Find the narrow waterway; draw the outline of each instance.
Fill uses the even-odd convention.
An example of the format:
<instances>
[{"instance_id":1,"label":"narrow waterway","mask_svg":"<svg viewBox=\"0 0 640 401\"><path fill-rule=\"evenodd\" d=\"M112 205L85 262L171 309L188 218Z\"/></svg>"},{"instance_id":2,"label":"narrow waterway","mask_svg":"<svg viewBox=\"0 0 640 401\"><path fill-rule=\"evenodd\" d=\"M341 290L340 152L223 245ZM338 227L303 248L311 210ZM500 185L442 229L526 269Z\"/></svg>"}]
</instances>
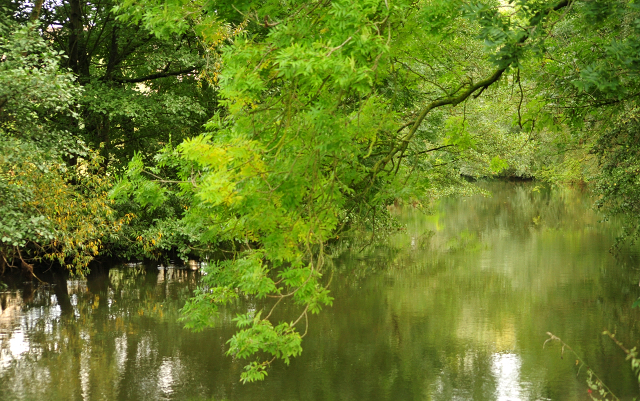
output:
<instances>
[{"instance_id":1,"label":"narrow waterway","mask_svg":"<svg viewBox=\"0 0 640 401\"><path fill-rule=\"evenodd\" d=\"M241 385L238 380L244 363L225 356L226 341L233 333L232 310L221 313L219 327L196 333L181 328L179 309L199 281L199 271L136 265L96 268L85 281L42 275L47 284L3 278L10 286L0 290L0 400L583 400L588 399L585 368L568 349L548 340L548 331L563 339L622 400L640 395L639 386L622 351L602 332L607 328L630 349L640 343L640 310L630 307L640 295L640 256L627 248L614 257L609 250L620 227L614 222L601 223L586 194L575 190L550 190L532 183L483 183L493 196L443 200L431 215L405 209L398 216L407 228L386 242L359 252L334 250L333 307L310 319L309 333L303 342L304 353L288 366L277 362L263 383ZM256 307L249 301L240 307Z\"/></svg>"}]
</instances>

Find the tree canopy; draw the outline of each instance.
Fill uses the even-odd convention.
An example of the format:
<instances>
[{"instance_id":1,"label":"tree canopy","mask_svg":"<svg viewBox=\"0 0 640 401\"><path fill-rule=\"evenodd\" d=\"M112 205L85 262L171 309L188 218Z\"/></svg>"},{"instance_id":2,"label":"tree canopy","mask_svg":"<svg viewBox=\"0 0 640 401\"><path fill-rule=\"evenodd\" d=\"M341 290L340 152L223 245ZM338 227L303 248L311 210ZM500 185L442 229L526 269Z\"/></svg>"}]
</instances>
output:
<instances>
[{"instance_id":1,"label":"tree canopy","mask_svg":"<svg viewBox=\"0 0 640 401\"><path fill-rule=\"evenodd\" d=\"M301 352L301 341L308 330L308 317L331 304L331 247L340 240L361 246L395 227L387 206L399 201L425 207L442 195L475 191L466 179L498 175L590 184L599 195L598 205L607 213L628 216L627 235L636 236L640 232L638 216L637 113L640 8L635 2L623 0L565 1L537 0L495 1L292 0L282 1L136 0L104 1L72 0L32 4L17 2L3 13L3 55L0 64L2 135L23 146L38 146L45 153L56 149L55 164L79 172L71 178L56 172L56 178L72 188L74 200L101 191L81 184L86 179L110 190L110 199L88 214L105 229L91 234L111 253L129 257L161 257L168 252L210 258L203 284L183 310L186 325L197 330L216 323L216 309L242 296L254 299L261 307L237 316L238 332L229 341L229 354L250 360L241 380L260 380L277 358L287 363ZM19 185L2 192L15 194L45 184L14 179L16 173L29 175L34 162L23 163L12 146L1 154L3 185ZM59 228L55 212L33 214L33 196L2 204L9 215ZM28 243L14 240L15 221L4 216L0 226L5 264ZM61 229L44 230L31 229L31 254L40 255L45 241L59 242ZM290 317L276 307L286 304L298 311ZM33 38L31 48L21 47L20 35ZM81 206L72 204L73 216L87 216Z\"/></svg>"}]
</instances>

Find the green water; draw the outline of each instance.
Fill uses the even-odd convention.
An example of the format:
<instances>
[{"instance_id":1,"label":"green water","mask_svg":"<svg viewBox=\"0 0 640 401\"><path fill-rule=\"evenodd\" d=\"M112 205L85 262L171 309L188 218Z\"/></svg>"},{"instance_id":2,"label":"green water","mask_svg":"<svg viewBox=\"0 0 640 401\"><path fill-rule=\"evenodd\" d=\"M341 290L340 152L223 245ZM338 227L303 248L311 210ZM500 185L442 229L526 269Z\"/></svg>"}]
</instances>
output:
<instances>
[{"instance_id":1,"label":"green water","mask_svg":"<svg viewBox=\"0 0 640 401\"><path fill-rule=\"evenodd\" d=\"M379 246L356 252L335 250L334 306L311 318L303 354L288 366L277 362L264 382L242 386L238 380L244 362L225 356L226 340L234 333L230 310L220 316L220 327L195 334L181 328L178 310L198 283L199 272L186 269L162 269L146 266L115 266L96 270L87 280L70 280L43 274L43 279L56 285L35 284L7 278L9 289L0 293L0 400L483 400L587 400L586 369L577 367L575 356L555 342L544 345L550 331L571 346L621 399L633 399L640 391L622 351L601 332L609 328L629 349L640 342L639 310L630 306L640 295L640 255L627 249L615 258L608 251L619 228L615 223L602 223L590 207L592 201L579 191L549 190L530 184L496 183L484 185L494 196L443 200L430 217L412 210L397 211L407 229ZM249 299L241 307L260 308Z\"/></svg>"}]
</instances>

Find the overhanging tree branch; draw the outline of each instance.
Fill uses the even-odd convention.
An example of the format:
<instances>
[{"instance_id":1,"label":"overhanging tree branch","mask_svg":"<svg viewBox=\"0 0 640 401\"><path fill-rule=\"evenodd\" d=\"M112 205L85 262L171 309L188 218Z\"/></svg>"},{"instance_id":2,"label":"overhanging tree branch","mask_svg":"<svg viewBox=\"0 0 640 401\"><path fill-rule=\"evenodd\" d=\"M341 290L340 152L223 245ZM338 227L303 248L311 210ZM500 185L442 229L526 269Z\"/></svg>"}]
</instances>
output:
<instances>
[{"instance_id":1,"label":"overhanging tree branch","mask_svg":"<svg viewBox=\"0 0 640 401\"><path fill-rule=\"evenodd\" d=\"M398 152L404 152L413 138L419 127L430 111L436 108L448 105L454 106L462 102L479 89L488 87L499 79L507 68L503 68L498 70L488 78L477 83L471 86L458 96L449 97L437 100L432 102L425 107L414 122L408 134L402 139L400 143L395 145L385 158L378 161L372 170L371 178L373 179L377 173L392 160Z\"/></svg>"}]
</instances>

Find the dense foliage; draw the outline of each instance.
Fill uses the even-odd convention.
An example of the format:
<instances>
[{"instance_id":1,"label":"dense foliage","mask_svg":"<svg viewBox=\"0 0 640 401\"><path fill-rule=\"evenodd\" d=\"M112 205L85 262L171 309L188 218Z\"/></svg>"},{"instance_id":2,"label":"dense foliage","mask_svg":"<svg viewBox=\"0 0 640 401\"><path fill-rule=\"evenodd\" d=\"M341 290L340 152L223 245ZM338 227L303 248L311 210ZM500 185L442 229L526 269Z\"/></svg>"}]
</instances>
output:
<instances>
[{"instance_id":1,"label":"dense foliage","mask_svg":"<svg viewBox=\"0 0 640 401\"><path fill-rule=\"evenodd\" d=\"M114 218L107 192L113 182L107 177L96 173L98 157L66 129L64 122L76 120L77 114L74 104L80 92L71 73L60 70L61 55L50 49L45 41L34 31L34 25L16 26L4 19L0 23L0 50L3 54L0 70L0 215L0 271L18 264L32 272L32 261L55 260L78 273L85 272L89 262L100 252L102 239L118 229L123 222ZM74 166L65 162L71 157L77 158Z\"/></svg>"},{"instance_id":2,"label":"dense foliage","mask_svg":"<svg viewBox=\"0 0 640 401\"><path fill-rule=\"evenodd\" d=\"M395 227L387 206L400 202L426 207L441 195L475 191L466 180L494 175L592 184L606 213L627 215L629 235L638 235L637 91L640 10L635 2L619 0L573 1L360 0L214 1L151 0L93 1L69 0L61 2L15 2L3 14L0 69L0 134L7 138L0 147L2 255L9 265L26 249L35 257L49 256L82 269L103 245L106 253L127 258L211 257L204 284L183 309L187 326L198 330L215 323L216 309L240 296L257 300L264 308L237 316L238 332L229 342L229 354L252 359L242 377L244 381L262 380L274 359L288 360L299 354L309 315L331 304L328 248L339 239L380 235ZM290 319L279 316L278 304L296 305L300 312Z\"/></svg>"}]
</instances>

